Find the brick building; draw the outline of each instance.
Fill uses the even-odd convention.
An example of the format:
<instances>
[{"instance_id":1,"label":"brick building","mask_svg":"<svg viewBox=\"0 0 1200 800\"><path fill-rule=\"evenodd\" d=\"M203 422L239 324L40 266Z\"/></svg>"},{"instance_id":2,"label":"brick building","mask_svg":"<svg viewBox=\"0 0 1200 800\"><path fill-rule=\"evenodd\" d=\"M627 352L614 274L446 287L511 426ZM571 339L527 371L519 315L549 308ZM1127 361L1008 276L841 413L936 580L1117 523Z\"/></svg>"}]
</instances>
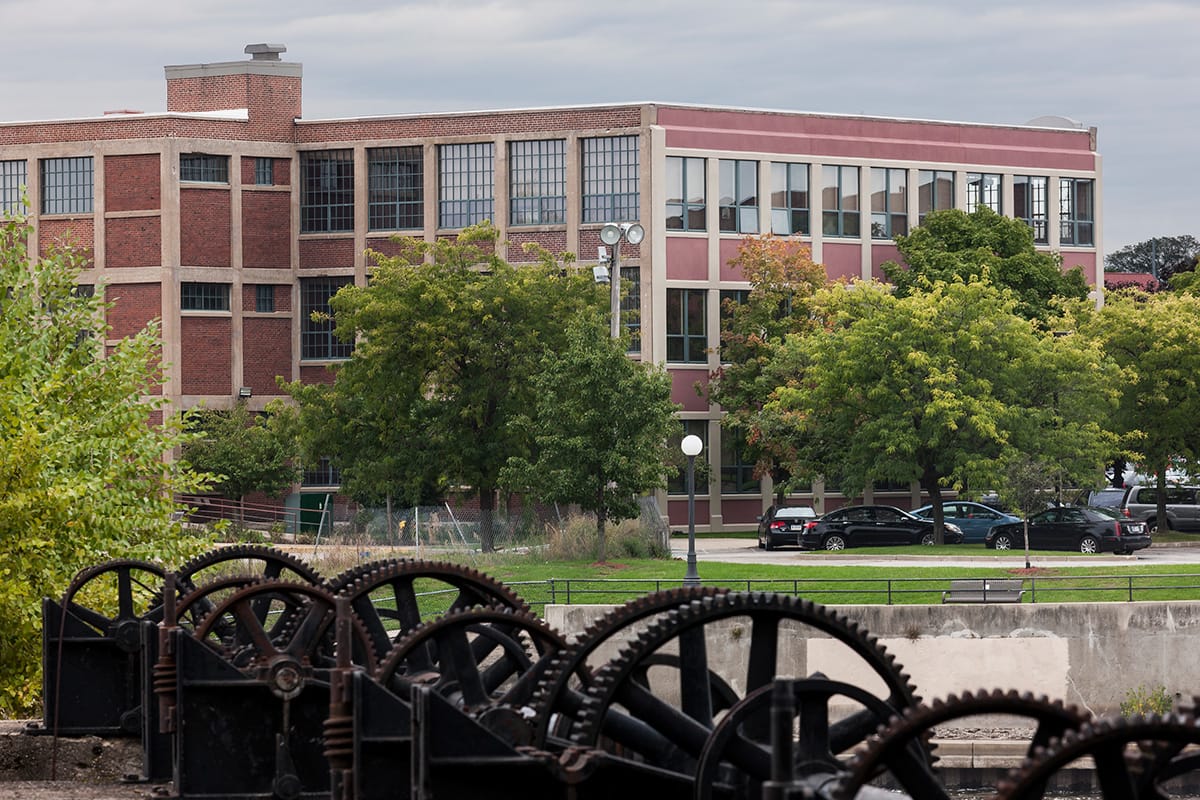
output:
<instances>
[{"instance_id":1,"label":"brick building","mask_svg":"<svg viewBox=\"0 0 1200 800\"><path fill-rule=\"evenodd\" d=\"M766 232L801 237L831 277L880 277L879 264L898 256L891 236L909 231L932 209L986 206L1029 223L1039 247L1060 251L1067 266L1082 265L1091 282L1102 287L1100 168L1095 131L1057 117L1011 126L647 103L309 120L301 118L301 64L282 60L282 45L250 45L250 60L166 67L167 109L164 113L122 112L62 120L0 123L0 206L14 209L26 185L38 247L66 239L87 249L91 262L83 281L106 285L114 337L131 334L156 317L163 322L168 399L174 407L230 405L240 394L258 409L279 392L274 378L328 380L327 364L348 355L348 348L310 318L342 284L366 280L368 248L389 253L393 233L434 239L487 217L509 244L504 257L519 263L527 240L596 263L603 223L638 221L647 234L638 246L623 241L619 254L637 355L668 367L686 430L702 437L714 480L698 489L698 529L750 527L771 499L770 482L757 480L694 387L716 366L720 301L749 286L728 264L744 235ZM879 486L868 497L910 507L920 499L916 488ZM828 511L844 501L818 484L795 499ZM674 524L687 520L681 481L665 498ZM327 491L330 477L314 473L300 491Z\"/></svg>"}]
</instances>

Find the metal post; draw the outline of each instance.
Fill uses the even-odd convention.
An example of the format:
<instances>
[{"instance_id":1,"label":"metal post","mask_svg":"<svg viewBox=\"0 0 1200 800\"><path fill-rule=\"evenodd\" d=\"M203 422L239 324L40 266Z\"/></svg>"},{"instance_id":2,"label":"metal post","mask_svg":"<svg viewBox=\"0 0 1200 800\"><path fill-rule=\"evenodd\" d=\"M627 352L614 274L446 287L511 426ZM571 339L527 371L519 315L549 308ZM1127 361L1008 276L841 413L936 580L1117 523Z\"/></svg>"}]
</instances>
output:
<instances>
[{"instance_id":1,"label":"metal post","mask_svg":"<svg viewBox=\"0 0 1200 800\"><path fill-rule=\"evenodd\" d=\"M620 338L620 310L621 288L620 260L619 256L620 250L620 239L613 246L613 253L610 265L610 337L615 340Z\"/></svg>"},{"instance_id":2,"label":"metal post","mask_svg":"<svg viewBox=\"0 0 1200 800\"><path fill-rule=\"evenodd\" d=\"M695 456L691 454L688 458L688 547L686 572L683 582L683 586L700 586L700 578L698 574L695 546Z\"/></svg>"}]
</instances>

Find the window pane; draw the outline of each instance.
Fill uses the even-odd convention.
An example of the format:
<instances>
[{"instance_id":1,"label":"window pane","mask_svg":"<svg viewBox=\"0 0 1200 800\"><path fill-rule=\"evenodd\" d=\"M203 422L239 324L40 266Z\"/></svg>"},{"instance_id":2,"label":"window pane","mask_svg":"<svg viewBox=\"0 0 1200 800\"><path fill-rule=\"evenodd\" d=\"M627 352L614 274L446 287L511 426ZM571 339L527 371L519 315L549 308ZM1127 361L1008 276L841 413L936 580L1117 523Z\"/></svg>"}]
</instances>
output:
<instances>
[{"instance_id":1,"label":"window pane","mask_svg":"<svg viewBox=\"0 0 1200 800\"><path fill-rule=\"evenodd\" d=\"M353 231L354 226L354 190L353 151L341 150L302 152L300 158L301 182L301 229L302 233L341 232Z\"/></svg>"},{"instance_id":2,"label":"window pane","mask_svg":"<svg viewBox=\"0 0 1200 800\"><path fill-rule=\"evenodd\" d=\"M420 146L376 148L367 150L368 184L368 225L370 230L393 230L420 229L424 227L423 213L424 207L424 162L423 151Z\"/></svg>"},{"instance_id":3,"label":"window pane","mask_svg":"<svg viewBox=\"0 0 1200 800\"><path fill-rule=\"evenodd\" d=\"M640 213L639 175L639 136L592 137L582 140L582 222L587 223L637 221Z\"/></svg>"},{"instance_id":4,"label":"window pane","mask_svg":"<svg viewBox=\"0 0 1200 800\"><path fill-rule=\"evenodd\" d=\"M25 210L22 204L23 188L28 188L27 162L23 160L12 160L8 161L0 161L0 213L23 213Z\"/></svg>"},{"instance_id":5,"label":"window pane","mask_svg":"<svg viewBox=\"0 0 1200 800\"><path fill-rule=\"evenodd\" d=\"M48 158L41 161L41 213L46 214L86 214L93 212L94 180L93 157Z\"/></svg>"},{"instance_id":6,"label":"window pane","mask_svg":"<svg viewBox=\"0 0 1200 800\"><path fill-rule=\"evenodd\" d=\"M541 140L537 141L516 141L510 143L510 219L512 224L565 224L566 192L565 140Z\"/></svg>"},{"instance_id":7,"label":"window pane","mask_svg":"<svg viewBox=\"0 0 1200 800\"><path fill-rule=\"evenodd\" d=\"M439 228L462 228L493 218L494 208L494 147L491 142L439 146Z\"/></svg>"}]
</instances>

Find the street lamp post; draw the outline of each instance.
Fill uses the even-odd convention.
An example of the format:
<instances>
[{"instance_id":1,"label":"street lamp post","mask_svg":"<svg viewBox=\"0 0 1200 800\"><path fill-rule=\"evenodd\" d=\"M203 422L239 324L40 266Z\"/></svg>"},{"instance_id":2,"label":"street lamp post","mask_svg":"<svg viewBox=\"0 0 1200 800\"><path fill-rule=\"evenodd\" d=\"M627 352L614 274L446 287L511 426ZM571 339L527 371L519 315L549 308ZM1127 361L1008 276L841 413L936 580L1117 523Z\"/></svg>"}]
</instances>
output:
<instances>
[{"instance_id":1,"label":"street lamp post","mask_svg":"<svg viewBox=\"0 0 1200 800\"><path fill-rule=\"evenodd\" d=\"M681 443L681 450L688 459L687 477L688 495L688 545L686 573L683 582L684 586L700 586L700 578L698 574L695 547L695 459L701 452L703 448L703 441L697 435L689 435L684 437Z\"/></svg>"},{"instance_id":2,"label":"street lamp post","mask_svg":"<svg viewBox=\"0 0 1200 800\"><path fill-rule=\"evenodd\" d=\"M620 301L621 297L620 256L620 244L623 239L633 245L638 245L643 241L645 234L644 228L639 223L606 223L600 230L600 239L606 245L613 247L613 252L610 263L610 337L617 340L620 336Z\"/></svg>"}]
</instances>

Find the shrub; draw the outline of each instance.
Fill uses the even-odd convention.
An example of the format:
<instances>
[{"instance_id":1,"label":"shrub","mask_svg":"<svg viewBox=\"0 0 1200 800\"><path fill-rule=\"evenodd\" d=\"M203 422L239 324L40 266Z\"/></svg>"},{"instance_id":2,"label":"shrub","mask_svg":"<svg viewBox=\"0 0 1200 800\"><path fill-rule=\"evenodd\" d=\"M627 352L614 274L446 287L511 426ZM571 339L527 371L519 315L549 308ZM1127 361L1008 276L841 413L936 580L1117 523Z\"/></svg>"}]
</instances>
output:
<instances>
[{"instance_id":1,"label":"shrub","mask_svg":"<svg viewBox=\"0 0 1200 800\"><path fill-rule=\"evenodd\" d=\"M1125 716L1152 714L1167 714L1173 710L1174 698L1169 694L1164 686L1160 685L1149 690L1144 686L1140 685L1136 688L1127 690L1125 699L1120 704L1121 713Z\"/></svg>"},{"instance_id":2,"label":"shrub","mask_svg":"<svg viewBox=\"0 0 1200 800\"><path fill-rule=\"evenodd\" d=\"M556 560L594 560L597 555L596 522L593 515L577 515L569 518L561 528L549 528L546 557ZM619 523L606 526L606 537L609 558L664 558L669 556L655 531L638 520L625 520Z\"/></svg>"}]
</instances>

